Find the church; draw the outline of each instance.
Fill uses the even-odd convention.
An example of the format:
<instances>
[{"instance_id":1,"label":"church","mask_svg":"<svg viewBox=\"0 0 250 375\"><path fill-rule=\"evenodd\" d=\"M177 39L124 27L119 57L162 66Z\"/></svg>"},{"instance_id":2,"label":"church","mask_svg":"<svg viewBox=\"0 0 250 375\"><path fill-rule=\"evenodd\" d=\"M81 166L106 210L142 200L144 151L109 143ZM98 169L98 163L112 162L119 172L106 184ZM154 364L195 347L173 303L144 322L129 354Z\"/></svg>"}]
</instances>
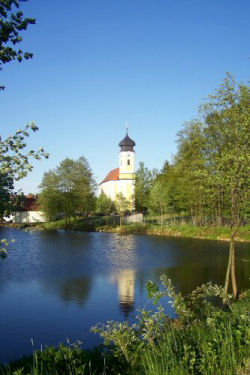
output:
<instances>
[{"instance_id":1,"label":"church","mask_svg":"<svg viewBox=\"0 0 250 375\"><path fill-rule=\"evenodd\" d=\"M119 144L120 149L119 158L119 167L114 169L110 171L104 179L99 185L100 189L100 192L103 192L110 198L115 202L117 195L121 193L131 204L132 208L134 205L133 200L134 202L135 178L135 142L129 137L127 129L126 135Z\"/></svg>"}]
</instances>

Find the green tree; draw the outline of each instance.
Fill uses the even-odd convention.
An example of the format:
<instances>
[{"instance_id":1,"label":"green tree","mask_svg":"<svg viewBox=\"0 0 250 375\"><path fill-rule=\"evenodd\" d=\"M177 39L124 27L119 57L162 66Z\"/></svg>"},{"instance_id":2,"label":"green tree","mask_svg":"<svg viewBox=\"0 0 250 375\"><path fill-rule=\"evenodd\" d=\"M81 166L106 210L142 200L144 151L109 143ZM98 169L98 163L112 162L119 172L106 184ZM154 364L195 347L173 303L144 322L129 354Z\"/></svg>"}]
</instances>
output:
<instances>
[{"instance_id":1,"label":"green tree","mask_svg":"<svg viewBox=\"0 0 250 375\"><path fill-rule=\"evenodd\" d=\"M67 158L64 159L55 170L52 170L44 174L42 182L40 185L41 191L40 198L39 200L43 210L48 218L53 219L60 213L64 215L66 219L66 223L70 223L71 217L80 214L82 215L94 210L95 206L95 192L96 184L94 180L92 172L87 161L84 157L80 157L79 159L75 160Z\"/></svg>"},{"instance_id":2,"label":"green tree","mask_svg":"<svg viewBox=\"0 0 250 375\"><path fill-rule=\"evenodd\" d=\"M8 214L10 210L10 206L12 205L11 199L13 198L12 190L14 182L26 176L33 168L31 161L33 159L41 160L41 158L48 158L49 154L45 152L42 147L38 150L32 150L26 151L27 143L27 139L31 132L35 132L39 129L34 123L26 124L25 129L21 129L15 132L15 134L4 139L0 138L0 201L4 206L1 205L1 212L0 216L4 214ZM7 255L5 251L3 256ZM3 254L0 250L0 255Z\"/></svg>"},{"instance_id":3,"label":"green tree","mask_svg":"<svg viewBox=\"0 0 250 375\"><path fill-rule=\"evenodd\" d=\"M178 151L175 157L175 171L177 180L176 183L177 186L176 191L177 198L179 202L179 207L187 211L191 215L194 225L203 225L204 212L206 205L206 193L207 189L206 184L207 172L206 161L204 153L205 143L205 138L203 132L203 125L200 121L194 120L184 124L184 128L177 134Z\"/></svg>"},{"instance_id":4,"label":"green tree","mask_svg":"<svg viewBox=\"0 0 250 375\"><path fill-rule=\"evenodd\" d=\"M12 178L5 173L6 174L0 174L0 222L4 222L3 221L4 216L6 216L10 213L11 205L11 195L14 188L14 183L13 178Z\"/></svg>"},{"instance_id":5,"label":"green tree","mask_svg":"<svg viewBox=\"0 0 250 375\"><path fill-rule=\"evenodd\" d=\"M135 206L137 211L142 212L146 212L148 208L149 204L149 197L150 191L152 188L153 183L155 176L155 172L150 171L144 164L143 162L140 162L139 167L136 172L135 187Z\"/></svg>"},{"instance_id":6,"label":"green tree","mask_svg":"<svg viewBox=\"0 0 250 375\"><path fill-rule=\"evenodd\" d=\"M96 203L96 212L98 213L105 214L109 214L115 211L115 205L113 201L102 191L98 197Z\"/></svg>"},{"instance_id":7,"label":"green tree","mask_svg":"<svg viewBox=\"0 0 250 375\"><path fill-rule=\"evenodd\" d=\"M124 222L124 214L131 209L131 204L122 193L119 193L116 198L115 204L120 217L120 226L121 228Z\"/></svg>"},{"instance_id":8,"label":"green tree","mask_svg":"<svg viewBox=\"0 0 250 375\"><path fill-rule=\"evenodd\" d=\"M59 214L63 212L63 198L61 193L58 189L59 181L59 177L54 170L44 173L43 179L40 187L42 190L41 194L39 194L38 203L42 208L48 221L53 221L56 219Z\"/></svg>"},{"instance_id":9,"label":"green tree","mask_svg":"<svg viewBox=\"0 0 250 375\"><path fill-rule=\"evenodd\" d=\"M244 220L246 213L249 208L250 164L250 155L249 151L250 141L250 88L242 84L237 84L231 75L228 73L221 86L216 90L215 94L210 96L206 104L201 108L205 121L206 151L209 165L211 172L211 180L214 181L214 189L219 185L223 186L229 205L228 217L231 224L230 247L228 264L225 281L225 293L228 289L230 274L232 285L234 298L236 299L238 293L236 280L235 267L235 237Z\"/></svg>"},{"instance_id":10,"label":"green tree","mask_svg":"<svg viewBox=\"0 0 250 375\"><path fill-rule=\"evenodd\" d=\"M166 185L164 179L162 175L161 175L156 178L156 179L150 193L150 207L156 212L160 215L160 220L161 230L162 232L163 226L163 214L166 213L167 207L169 202L168 199L168 193Z\"/></svg>"},{"instance_id":11,"label":"green tree","mask_svg":"<svg viewBox=\"0 0 250 375\"><path fill-rule=\"evenodd\" d=\"M26 0L2 0L0 3L0 70L2 69L2 65L16 59L20 62L24 59L28 59L32 58L33 54L29 52L21 50L20 48L16 48L16 45L20 43L22 40L21 32L27 29L30 24L35 24L35 18L25 18L20 10L20 3ZM0 90L5 88L4 86L0 86Z\"/></svg>"}]
</instances>

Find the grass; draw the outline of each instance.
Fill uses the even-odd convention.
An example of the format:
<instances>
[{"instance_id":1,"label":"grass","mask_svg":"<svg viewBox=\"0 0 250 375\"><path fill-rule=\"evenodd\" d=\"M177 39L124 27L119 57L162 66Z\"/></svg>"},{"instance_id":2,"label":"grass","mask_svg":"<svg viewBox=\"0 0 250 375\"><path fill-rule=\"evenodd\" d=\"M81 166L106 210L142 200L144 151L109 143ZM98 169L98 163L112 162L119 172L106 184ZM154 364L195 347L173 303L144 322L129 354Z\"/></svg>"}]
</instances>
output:
<instances>
[{"instance_id":1,"label":"grass","mask_svg":"<svg viewBox=\"0 0 250 375\"><path fill-rule=\"evenodd\" d=\"M226 227L215 227L209 226L200 227L194 226L190 224L174 225L164 225L161 231L159 224L138 223L133 224L128 224L124 225L120 228L119 226L115 227L107 226L107 225L97 228L97 230L114 232L115 231L122 234L141 234L156 235L176 237L194 238L203 239L220 240L224 240L228 241L230 238L230 228ZM239 231L236 237L236 241L250 242L250 227L249 225L239 229Z\"/></svg>"},{"instance_id":2,"label":"grass","mask_svg":"<svg viewBox=\"0 0 250 375\"><path fill-rule=\"evenodd\" d=\"M112 224L113 226L113 218L109 216L94 216L90 217L72 218L71 219L70 223L66 223L66 219L62 219L52 222L40 223L36 225L36 228L47 229L49 230L56 229L77 230L82 231L95 231L98 227L102 227L107 225L108 223L110 227Z\"/></svg>"},{"instance_id":3,"label":"grass","mask_svg":"<svg viewBox=\"0 0 250 375\"><path fill-rule=\"evenodd\" d=\"M181 237L206 239L219 240L230 240L230 228L226 227L220 227L206 226L200 227L189 224L184 224L182 225L175 225L163 226L163 230L161 231L158 225L150 225L149 230L148 228L148 233L155 234L159 234L173 236ZM236 240L241 241L250 241L250 227L249 225L239 229L239 231L236 237Z\"/></svg>"},{"instance_id":4,"label":"grass","mask_svg":"<svg viewBox=\"0 0 250 375\"><path fill-rule=\"evenodd\" d=\"M244 329L241 321L236 318L226 314L225 316L209 320L209 324L202 323L178 328L170 326L166 331L160 342L144 351L141 360L144 373L148 375L175 375L183 374L222 375L235 375L239 371L244 371L249 364L249 328L244 323ZM238 311L244 310L242 305Z\"/></svg>"},{"instance_id":5,"label":"grass","mask_svg":"<svg viewBox=\"0 0 250 375\"><path fill-rule=\"evenodd\" d=\"M39 229L55 230L58 229L88 231L113 232L123 234L141 234L156 235L176 237L195 238L201 239L222 240L228 241L230 238L230 227L200 226L195 226L187 223L177 224L179 225L164 224L161 231L161 227L152 217L145 223L136 223L126 224L120 227L119 222L119 216L89 216L91 217L72 218L70 223L66 223L65 219L61 219L53 222L40 223L32 224L32 227ZM250 242L250 225L246 225L240 228L236 236L235 241ZM27 224L21 224L21 226L27 227Z\"/></svg>"}]
</instances>

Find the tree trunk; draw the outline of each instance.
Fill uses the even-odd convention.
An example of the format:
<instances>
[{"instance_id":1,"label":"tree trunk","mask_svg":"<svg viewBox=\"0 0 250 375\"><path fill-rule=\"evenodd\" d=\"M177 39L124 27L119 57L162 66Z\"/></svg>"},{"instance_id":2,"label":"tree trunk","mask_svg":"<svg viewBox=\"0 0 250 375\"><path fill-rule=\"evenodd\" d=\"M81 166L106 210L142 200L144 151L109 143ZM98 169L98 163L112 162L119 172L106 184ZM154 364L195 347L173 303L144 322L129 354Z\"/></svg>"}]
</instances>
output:
<instances>
[{"instance_id":1,"label":"tree trunk","mask_svg":"<svg viewBox=\"0 0 250 375\"><path fill-rule=\"evenodd\" d=\"M160 206L161 210L161 233L163 228L163 224L162 211L162 205Z\"/></svg>"},{"instance_id":2,"label":"tree trunk","mask_svg":"<svg viewBox=\"0 0 250 375\"><path fill-rule=\"evenodd\" d=\"M231 264L231 278L232 284L233 296L234 300L236 300L238 296L237 284L236 280L235 263L235 252L234 241L234 237L233 235L230 239Z\"/></svg>"},{"instance_id":3,"label":"tree trunk","mask_svg":"<svg viewBox=\"0 0 250 375\"><path fill-rule=\"evenodd\" d=\"M229 280L231 268L232 254L231 248L232 244L231 246L231 241L230 239L230 244L229 253L227 269L226 273L224 289L225 294L229 293L228 292Z\"/></svg>"}]
</instances>

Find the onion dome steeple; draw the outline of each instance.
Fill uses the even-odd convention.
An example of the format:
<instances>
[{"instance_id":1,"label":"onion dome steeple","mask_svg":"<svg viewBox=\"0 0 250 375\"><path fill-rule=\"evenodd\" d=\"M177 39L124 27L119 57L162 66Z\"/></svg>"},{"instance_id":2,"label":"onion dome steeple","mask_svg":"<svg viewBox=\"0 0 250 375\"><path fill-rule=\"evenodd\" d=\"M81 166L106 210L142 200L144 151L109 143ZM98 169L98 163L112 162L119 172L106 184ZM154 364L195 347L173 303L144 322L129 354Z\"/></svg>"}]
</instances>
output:
<instances>
[{"instance_id":1,"label":"onion dome steeple","mask_svg":"<svg viewBox=\"0 0 250 375\"><path fill-rule=\"evenodd\" d=\"M120 141L119 146L121 147L121 151L134 151L133 147L136 145L134 141L128 136L128 130L127 128L126 136Z\"/></svg>"}]
</instances>

